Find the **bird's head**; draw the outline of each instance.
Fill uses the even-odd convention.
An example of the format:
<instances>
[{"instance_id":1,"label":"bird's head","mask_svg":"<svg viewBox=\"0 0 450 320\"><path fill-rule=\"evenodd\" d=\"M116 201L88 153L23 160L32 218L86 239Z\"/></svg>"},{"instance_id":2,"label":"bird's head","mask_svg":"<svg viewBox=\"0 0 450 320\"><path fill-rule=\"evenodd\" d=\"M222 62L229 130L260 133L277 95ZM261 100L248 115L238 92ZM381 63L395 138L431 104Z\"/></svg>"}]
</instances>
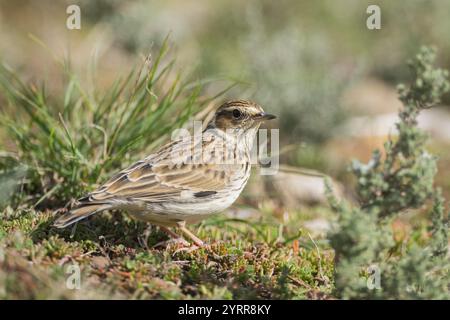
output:
<instances>
[{"instance_id":1,"label":"bird's head","mask_svg":"<svg viewBox=\"0 0 450 320\"><path fill-rule=\"evenodd\" d=\"M224 103L218 108L213 119L211 120L210 125L222 130L244 130L245 132L253 128L258 128L263 121L275 119L277 117L275 116L264 112L261 106L251 101L243 100L232 100Z\"/></svg>"}]
</instances>

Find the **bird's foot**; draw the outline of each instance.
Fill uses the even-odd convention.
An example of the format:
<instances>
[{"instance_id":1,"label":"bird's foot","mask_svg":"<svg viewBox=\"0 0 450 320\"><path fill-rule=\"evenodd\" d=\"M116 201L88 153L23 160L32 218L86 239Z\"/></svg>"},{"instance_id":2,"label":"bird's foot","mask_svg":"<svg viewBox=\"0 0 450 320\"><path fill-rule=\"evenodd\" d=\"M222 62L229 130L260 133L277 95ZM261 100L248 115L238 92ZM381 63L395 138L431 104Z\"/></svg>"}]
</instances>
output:
<instances>
[{"instance_id":1,"label":"bird's foot","mask_svg":"<svg viewBox=\"0 0 450 320\"><path fill-rule=\"evenodd\" d=\"M173 253L176 254L182 252L191 253L199 249L203 249L210 250L210 246L207 244L203 243L202 245L193 244L188 247L183 247L178 249Z\"/></svg>"},{"instance_id":2,"label":"bird's foot","mask_svg":"<svg viewBox=\"0 0 450 320\"><path fill-rule=\"evenodd\" d=\"M166 248L172 244L173 244L179 247L179 246L183 247L181 249L185 247L189 247L190 245L190 243L184 239L182 238L174 238L172 239L171 239L159 242L156 244L152 246L152 248L165 247L167 247Z\"/></svg>"}]
</instances>

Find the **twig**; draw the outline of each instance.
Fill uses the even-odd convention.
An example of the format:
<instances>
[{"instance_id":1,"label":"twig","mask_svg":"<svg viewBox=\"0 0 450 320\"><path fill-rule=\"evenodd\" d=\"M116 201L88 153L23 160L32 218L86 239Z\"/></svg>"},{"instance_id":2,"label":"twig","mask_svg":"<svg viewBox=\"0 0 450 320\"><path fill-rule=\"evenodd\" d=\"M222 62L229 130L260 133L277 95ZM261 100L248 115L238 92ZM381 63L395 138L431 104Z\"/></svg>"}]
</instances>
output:
<instances>
[{"instance_id":1,"label":"twig","mask_svg":"<svg viewBox=\"0 0 450 320\"><path fill-rule=\"evenodd\" d=\"M318 255L318 259L319 273L323 282L326 282L325 278L323 274L323 271L321 266L322 262L320 251L320 250L316 243L308 231L308 236L314 245L316 249Z\"/></svg>"},{"instance_id":2,"label":"twig","mask_svg":"<svg viewBox=\"0 0 450 320\"><path fill-rule=\"evenodd\" d=\"M308 290L312 290L312 287L308 284L302 280L298 279L295 278L289 275L287 277L293 282L297 285L300 286L307 288Z\"/></svg>"}]
</instances>

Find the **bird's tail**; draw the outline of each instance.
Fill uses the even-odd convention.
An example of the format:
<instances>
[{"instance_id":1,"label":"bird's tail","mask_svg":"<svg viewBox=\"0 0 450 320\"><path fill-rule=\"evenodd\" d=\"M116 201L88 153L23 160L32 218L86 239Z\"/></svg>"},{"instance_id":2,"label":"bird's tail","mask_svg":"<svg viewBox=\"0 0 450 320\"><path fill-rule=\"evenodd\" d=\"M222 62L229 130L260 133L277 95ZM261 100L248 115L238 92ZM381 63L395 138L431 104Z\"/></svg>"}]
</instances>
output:
<instances>
[{"instance_id":1,"label":"bird's tail","mask_svg":"<svg viewBox=\"0 0 450 320\"><path fill-rule=\"evenodd\" d=\"M67 213L61 216L54 222L54 226L58 228L64 228L70 225L90 216L94 214L111 208L110 204L90 202L80 202Z\"/></svg>"}]
</instances>

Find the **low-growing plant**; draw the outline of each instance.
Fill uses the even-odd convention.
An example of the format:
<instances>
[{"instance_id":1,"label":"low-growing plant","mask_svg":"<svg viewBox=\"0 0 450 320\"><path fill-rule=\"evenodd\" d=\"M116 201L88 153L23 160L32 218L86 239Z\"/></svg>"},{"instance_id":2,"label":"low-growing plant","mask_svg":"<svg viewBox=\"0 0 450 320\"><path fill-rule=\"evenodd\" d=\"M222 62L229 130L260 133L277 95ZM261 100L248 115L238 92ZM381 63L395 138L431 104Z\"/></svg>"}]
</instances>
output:
<instances>
[{"instance_id":1,"label":"low-growing plant","mask_svg":"<svg viewBox=\"0 0 450 320\"><path fill-rule=\"evenodd\" d=\"M357 206L341 203L331 197L331 204L338 215L336 223L329 236L331 245L335 251L335 276L336 294L342 298L372 298L395 299L420 298L449 298L450 274L450 262L448 254L448 223L444 208L444 201L439 189L434 186L434 178L437 172L436 157L426 151L426 134L418 128L418 116L420 112L439 103L442 95L449 90L448 71L433 67L435 53L433 49L423 47L414 59L409 62L414 78L409 88L400 84L398 91L403 108L399 113L400 119L396 126L399 135L388 139L384 146L384 153L378 150L374 151L372 158L366 165L356 161L352 162L351 171L357 179L356 190L359 202ZM428 233L420 237L424 230L419 226L413 227L408 235L401 237L396 236L395 221L406 212L425 212L429 226Z\"/></svg>"}]
</instances>

